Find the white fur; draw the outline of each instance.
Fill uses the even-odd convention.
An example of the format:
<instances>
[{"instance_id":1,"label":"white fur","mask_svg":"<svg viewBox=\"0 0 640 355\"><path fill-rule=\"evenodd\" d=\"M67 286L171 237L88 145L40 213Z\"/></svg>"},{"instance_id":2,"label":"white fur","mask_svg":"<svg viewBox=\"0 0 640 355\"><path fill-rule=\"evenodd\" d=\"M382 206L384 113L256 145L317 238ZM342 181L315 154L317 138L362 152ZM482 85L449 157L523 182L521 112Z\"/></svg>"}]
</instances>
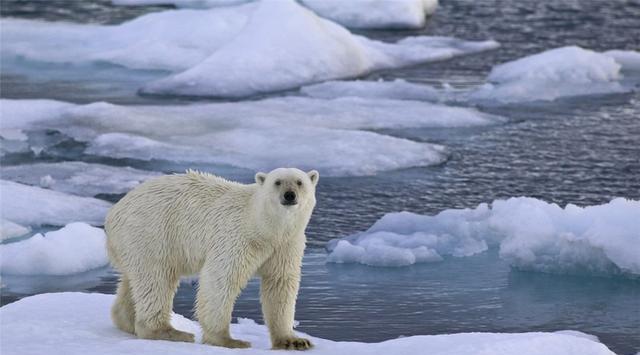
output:
<instances>
[{"instance_id":1,"label":"white fur","mask_svg":"<svg viewBox=\"0 0 640 355\"><path fill-rule=\"evenodd\" d=\"M315 187L318 181L318 172L305 173L297 169L279 168L267 174L256 173L256 184L246 185L229 181L213 175L189 171L185 174L165 176L147 181L130 192L109 211L105 224L108 253L113 264L122 275L117 298L112 310L112 318L119 328L145 338L184 341L193 341L193 335L173 329L169 322L173 299L180 276L199 273L200 277L196 303L196 314L203 328L203 341L210 344L231 347L248 347L248 343L232 339L229 333L229 325L235 300L253 274L261 276L261 300L265 319L269 327L274 348L309 348L308 341L296 338L292 330L305 241L304 232L315 204ZM291 206L282 205L283 195L287 191L295 191L299 204Z\"/></svg>"}]
</instances>

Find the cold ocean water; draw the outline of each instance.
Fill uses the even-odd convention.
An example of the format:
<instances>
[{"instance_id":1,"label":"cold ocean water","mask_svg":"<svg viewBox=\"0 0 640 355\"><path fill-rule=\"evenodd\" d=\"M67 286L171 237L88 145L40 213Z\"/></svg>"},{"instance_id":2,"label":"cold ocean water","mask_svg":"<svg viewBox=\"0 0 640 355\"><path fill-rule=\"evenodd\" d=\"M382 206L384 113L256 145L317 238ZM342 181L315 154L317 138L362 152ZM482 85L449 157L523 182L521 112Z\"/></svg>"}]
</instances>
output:
<instances>
[{"instance_id":1,"label":"cold ocean water","mask_svg":"<svg viewBox=\"0 0 640 355\"><path fill-rule=\"evenodd\" d=\"M394 268L326 263L325 242L365 230L387 212L406 211L431 215L447 209L476 207L480 203L515 196L530 196L562 206L571 203L581 206L604 204L617 197L640 200L640 91L559 99L555 101L478 106L481 111L508 118L507 123L463 128L381 129L377 133L446 146L448 159L440 164L381 172L371 176L321 177L318 189L318 203L308 230L308 244L296 316L301 330L320 337L336 340L379 341L408 335L482 331L495 332L550 331L572 329L596 335L612 350L623 355L640 351L640 279L584 275L562 275L515 270L499 257L496 249L465 258L445 257L444 261ZM425 28L417 31L363 30L355 32L371 38L389 41L416 34L450 36L471 40L495 39L502 45L499 49L449 60L370 74L365 80L404 79L437 87L466 88L482 84L493 65L562 46L576 45L598 51L613 49L640 50L640 3L632 1L478 1L444 0ZM57 64L6 62L1 69L1 98L21 99L46 98L77 103L104 101L125 105L152 104L187 104L194 100L187 98L136 95L141 84L166 74L154 70L137 71L135 75L118 66L107 64L76 66ZM164 7L123 8L110 5L108 1L30 1L2 0L1 16L65 21L115 24ZM107 268L67 277L2 275L2 305L32 294L57 291L115 292L117 276ZM3 157L3 165L9 166L46 161L78 160L171 173L189 167L171 162L97 157L83 153L84 143L68 140L47 147L44 154L14 154ZM261 320L257 280L252 281L238 301L233 315ZM175 311L191 317L195 290L193 282L182 283L175 299ZM253 171L226 166L204 165L203 169L245 182L253 181ZM115 203L121 193L102 193L98 197ZM43 141L56 136L56 132L43 132ZM298 95L297 90L267 96Z\"/></svg>"}]
</instances>

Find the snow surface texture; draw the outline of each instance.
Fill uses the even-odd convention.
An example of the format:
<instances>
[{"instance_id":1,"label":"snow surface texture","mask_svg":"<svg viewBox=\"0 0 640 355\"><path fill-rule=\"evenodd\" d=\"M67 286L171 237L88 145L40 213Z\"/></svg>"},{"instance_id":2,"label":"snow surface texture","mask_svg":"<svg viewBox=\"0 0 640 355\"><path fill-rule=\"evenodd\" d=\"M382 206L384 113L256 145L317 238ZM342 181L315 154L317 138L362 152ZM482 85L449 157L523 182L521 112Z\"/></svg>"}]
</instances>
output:
<instances>
[{"instance_id":1,"label":"snow surface texture","mask_svg":"<svg viewBox=\"0 0 640 355\"><path fill-rule=\"evenodd\" d=\"M84 223L71 223L59 230L41 234L37 234L26 240L0 245L0 272L4 275L66 275L83 272L107 265L108 261L105 244L106 238L103 230Z\"/></svg>"},{"instance_id":2,"label":"snow surface texture","mask_svg":"<svg viewBox=\"0 0 640 355\"><path fill-rule=\"evenodd\" d=\"M372 71L446 59L456 56L495 48L499 45L495 41L470 42L444 37L410 37L393 44L376 41L352 34L340 25L319 17L293 0L265 0L255 3L202 10L171 10L148 14L117 26L87 25L19 19L4 19L0 29L3 39L2 59L8 61L25 60L52 63L72 63L76 64L106 62L134 69L160 69L178 73L143 86L142 92L155 94L236 97L288 89L325 80L360 76Z\"/></svg>"},{"instance_id":3,"label":"snow surface texture","mask_svg":"<svg viewBox=\"0 0 640 355\"><path fill-rule=\"evenodd\" d=\"M411 83L400 79L391 82L377 81L330 81L301 88L301 92L307 96L326 99L340 97L387 98L404 100L439 101L456 101L466 103L509 103L535 101L550 101L565 97L628 92L636 89L640 72L640 52L628 51L611 51L600 53L576 47L565 47L547 51L495 66L488 77L489 83L476 89L456 90L449 88L439 89L427 85ZM626 76L630 77L630 82L625 82Z\"/></svg>"},{"instance_id":4,"label":"snow surface texture","mask_svg":"<svg viewBox=\"0 0 640 355\"><path fill-rule=\"evenodd\" d=\"M443 256L465 257L486 251L491 246L499 246L500 256L516 268L536 271L560 273L583 273L603 275L624 275L634 277L640 275L640 202L618 198L606 204L582 208L571 204L564 208L532 198L521 197L494 201L491 205L483 204L474 209L446 210L432 217L405 212L387 214L365 232L330 242L328 261L339 263L359 263L374 266L402 266L442 260Z\"/></svg>"},{"instance_id":5,"label":"snow surface texture","mask_svg":"<svg viewBox=\"0 0 640 355\"><path fill-rule=\"evenodd\" d=\"M364 37L353 35L346 29L330 21L320 18L294 1L284 0L264 0L259 3L242 30L233 40L221 47L205 60L185 71L149 84L142 89L143 93L198 96L239 97L294 88L311 83L334 79L360 76L375 70L405 66L430 61L448 59L454 56L498 47L496 42L465 42L449 38L427 37L410 37L393 44L370 40Z\"/></svg>"},{"instance_id":6,"label":"snow surface texture","mask_svg":"<svg viewBox=\"0 0 640 355\"><path fill-rule=\"evenodd\" d=\"M327 18L350 28L369 28L374 29L395 28L414 29L423 27L426 21L425 17L434 13L438 5L438 0L351 0L347 1L339 0L303 0L300 2L321 17ZM112 0L112 4L127 6L170 4L180 8L209 8L242 4L254 0Z\"/></svg>"},{"instance_id":7,"label":"snow surface texture","mask_svg":"<svg viewBox=\"0 0 640 355\"><path fill-rule=\"evenodd\" d=\"M622 77L621 71L624 61L618 62L615 57L622 58L620 54L611 55L600 53L574 46L554 49L506 63L494 67L488 77L489 84L481 88L470 96L473 100L482 101L486 100L504 102L534 101L539 100L549 101L564 96L577 96L630 91L619 82ZM640 62L639 57L630 57L627 67L631 68L631 64Z\"/></svg>"},{"instance_id":8,"label":"snow surface texture","mask_svg":"<svg viewBox=\"0 0 640 355\"><path fill-rule=\"evenodd\" d=\"M75 355L84 355L88 353L105 354L133 354L137 355L152 354L235 354L248 352L252 354L271 354L268 331L264 325L259 325L249 319L238 319L239 323L231 325L231 336L251 342L252 348L248 350L229 349L200 344L202 331L197 323L176 314L172 315L172 325L178 329L196 334L196 344L138 339L115 328L110 319L110 309L114 295L74 293L51 293L28 297L0 308L0 334L3 352L27 355L48 353L53 349L62 354ZM338 342L313 337L297 332L300 336L309 337L316 347L309 352L315 354L348 355L371 354L408 354L457 355L483 354L500 355L614 355L609 349L593 337L579 332L562 332L552 333L466 333L443 335L405 337L378 343Z\"/></svg>"},{"instance_id":9,"label":"snow surface texture","mask_svg":"<svg viewBox=\"0 0 640 355\"><path fill-rule=\"evenodd\" d=\"M33 186L26 185L0 179L0 214L3 219L25 226L34 226L49 225L62 226L68 223L78 221L86 222L93 225L102 225L107 212L111 205L110 203L93 198L76 196Z\"/></svg>"},{"instance_id":10,"label":"snow surface texture","mask_svg":"<svg viewBox=\"0 0 640 355\"><path fill-rule=\"evenodd\" d=\"M486 125L504 122L504 118L482 113L474 109L458 108L413 101L375 100L356 98L328 100L294 97L285 97L238 103L222 103L181 106L142 106L128 107L102 103L69 106L43 115L59 117L58 120L41 124L41 128L57 129L79 141L90 142L87 153L101 156L147 160L160 159L189 163L223 164L253 170L267 170L281 166L321 169L326 175L368 175L381 171L434 164L447 158L442 146L421 142L416 142L369 131L375 129L426 127L452 127ZM28 107L30 100L20 100L21 105ZM13 120L12 114L7 108L5 114ZM54 173L52 188L57 188Z\"/></svg>"},{"instance_id":11,"label":"snow surface texture","mask_svg":"<svg viewBox=\"0 0 640 355\"><path fill-rule=\"evenodd\" d=\"M126 193L142 182L160 174L155 172L144 171L127 167L117 167L99 164L93 164L81 162L59 162L57 163L44 163L26 164L14 166L4 166L2 173L3 178L12 181L30 185L38 185L43 188L83 196L94 196L105 193L114 194Z\"/></svg>"},{"instance_id":12,"label":"snow surface texture","mask_svg":"<svg viewBox=\"0 0 640 355\"><path fill-rule=\"evenodd\" d=\"M438 0L352 0L348 1L338 0L302 0L302 3L320 16L332 20L345 26L351 28L385 29L386 28L409 29L415 29L424 27L426 20L426 16L433 14L438 6Z\"/></svg>"},{"instance_id":13,"label":"snow surface texture","mask_svg":"<svg viewBox=\"0 0 640 355\"><path fill-rule=\"evenodd\" d=\"M4 240L23 236L30 232L30 228L26 227L0 217L0 241Z\"/></svg>"}]
</instances>

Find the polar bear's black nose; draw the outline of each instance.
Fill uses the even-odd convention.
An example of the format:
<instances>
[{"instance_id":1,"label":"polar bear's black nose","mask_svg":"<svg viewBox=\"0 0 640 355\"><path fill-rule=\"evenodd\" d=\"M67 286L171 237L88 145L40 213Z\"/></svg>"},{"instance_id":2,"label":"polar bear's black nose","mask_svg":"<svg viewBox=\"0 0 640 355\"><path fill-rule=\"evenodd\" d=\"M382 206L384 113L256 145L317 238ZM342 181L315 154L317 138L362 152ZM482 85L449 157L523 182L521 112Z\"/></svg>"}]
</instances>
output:
<instances>
[{"instance_id":1,"label":"polar bear's black nose","mask_svg":"<svg viewBox=\"0 0 640 355\"><path fill-rule=\"evenodd\" d=\"M286 203L287 202L288 204L292 204L294 203L296 199L296 195L294 191L286 191L283 196Z\"/></svg>"}]
</instances>

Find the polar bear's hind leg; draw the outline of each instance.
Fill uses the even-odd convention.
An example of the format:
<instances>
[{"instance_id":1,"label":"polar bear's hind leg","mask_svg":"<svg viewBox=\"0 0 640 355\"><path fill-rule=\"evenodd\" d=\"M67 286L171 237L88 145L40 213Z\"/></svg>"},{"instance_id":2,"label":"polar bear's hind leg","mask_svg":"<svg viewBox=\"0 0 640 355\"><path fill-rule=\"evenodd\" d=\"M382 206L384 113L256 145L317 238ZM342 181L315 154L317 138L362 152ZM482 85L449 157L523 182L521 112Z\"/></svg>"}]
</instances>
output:
<instances>
[{"instance_id":1,"label":"polar bear's hind leg","mask_svg":"<svg viewBox=\"0 0 640 355\"><path fill-rule=\"evenodd\" d=\"M111 314L114 324L120 329L131 334L135 334L135 310L128 279L125 275L123 275L118 285L117 294L116 299L112 307Z\"/></svg>"},{"instance_id":2,"label":"polar bear's hind leg","mask_svg":"<svg viewBox=\"0 0 640 355\"><path fill-rule=\"evenodd\" d=\"M176 275L150 278L148 274L141 274L139 277L133 276L129 281L135 306L135 333L139 338L187 342L194 342L194 335L186 332L180 331L172 327L170 322L173 300L180 278ZM162 272L159 270L154 270L154 272Z\"/></svg>"}]
</instances>

